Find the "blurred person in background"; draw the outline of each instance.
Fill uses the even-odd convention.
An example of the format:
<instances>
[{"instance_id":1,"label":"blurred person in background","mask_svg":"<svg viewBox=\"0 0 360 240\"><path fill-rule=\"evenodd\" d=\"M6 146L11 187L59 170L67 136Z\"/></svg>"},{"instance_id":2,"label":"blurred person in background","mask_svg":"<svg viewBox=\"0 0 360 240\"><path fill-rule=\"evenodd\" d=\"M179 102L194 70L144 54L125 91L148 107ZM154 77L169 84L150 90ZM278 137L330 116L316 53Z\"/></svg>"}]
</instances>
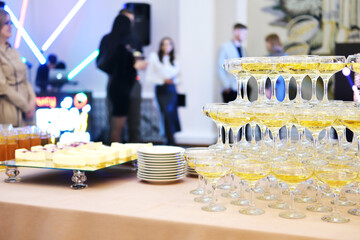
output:
<instances>
[{"instance_id":1,"label":"blurred person in background","mask_svg":"<svg viewBox=\"0 0 360 240\"><path fill-rule=\"evenodd\" d=\"M141 88L140 79L138 75L137 76L130 93L130 103L128 117L127 121L128 133L128 142L135 143L142 142L140 131L141 113L141 100L142 102L141 93ZM125 8L120 11L119 14L128 17L131 23L131 27L132 29L130 33L127 38L127 42L128 46L132 52L136 60L143 60L142 51L142 45L136 34L134 30L135 14L129 9Z\"/></svg>"},{"instance_id":2,"label":"blurred person in background","mask_svg":"<svg viewBox=\"0 0 360 240\"><path fill-rule=\"evenodd\" d=\"M49 79L49 71L52 69L56 68L57 62L57 56L53 54L50 54L47 59L46 63L38 67L36 77L36 85L40 88L40 92L46 92L47 90L48 83Z\"/></svg>"},{"instance_id":3,"label":"blurred person in background","mask_svg":"<svg viewBox=\"0 0 360 240\"><path fill-rule=\"evenodd\" d=\"M265 39L265 45L268 52L267 56L272 57L276 57L285 56L289 55L284 51L282 44L278 35L274 33L267 35ZM283 101L283 100L285 96L285 84L284 80L282 76L280 76L276 82L276 87L275 85L276 91L276 96L278 100L279 101ZM271 87L270 89L269 81L267 81L266 91L266 95L269 99L271 96Z\"/></svg>"},{"instance_id":4,"label":"blurred person in background","mask_svg":"<svg viewBox=\"0 0 360 240\"><path fill-rule=\"evenodd\" d=\"M233 36L232 40L225 43L221 46L219 51L217 65L217 69L218 77L221 82L223 89L222 93L223 101L227 103L236 99L237 93L237 82L233 75L226 72L222 67L225 59L238 58L245 57L245 51L242 43L246 40L247 36L247 27L240 23L236 23L233 28ZM248 85L248 93L250 90Z\"/></svg>"},{"instance_id":5,"label":"blurred person in background","mask_svg":"<svg viewBox=\"0 0 360 240\"><path fill-rule=\"evenodd\" d=\"M175 145L174 133L180 131L180 124L178 114L178 103L176 85L178 83L179 65L175 57L175 52L173 40L168 37L166 37L161 40L158 52L151 53L149 57L149 62L146 75L146 79L151 82L156 84L155 89L156 98L159 106L162 119L162 126L165 132L166 141L165 144L170 145Z\"/></svg>"},{"instance_id":6,"label":"blurred person in background","mask_svg":"<svg viewBox=\"0 0 360 240\"><path fill-rule=\"evenodd\" d=\"M0 124L11 124L15 127L23 126L28 124L33 120L35 112L35 93L30 83L27 78L27 66L22 62L20 54L9 44L8 40L12 35L12 23L9 14L4 9L0 9L0 63L1 61L0 70Z\"/></svg>"},{"instance_id":7,"label":"blurred person in background","mask_svg":"<svg viewBox=\"0 0 360 240\"><path fill-rule=\"evenodd\" d=\"M122 135L129 111L130 107L130 94L136 79L137 73L137 69L143 69L147 66L145 61L135 60L131 47L129 44L129 37L131 33L131 22L129 18L124 15L120 14L115 18L111 32L103 37L100 44L100 48L106 49L106 64L107 72L109 75L109 80L107 88L107 97L109 105L110 115L110 142L122 142Z\"/></svg>"}]
</instances>

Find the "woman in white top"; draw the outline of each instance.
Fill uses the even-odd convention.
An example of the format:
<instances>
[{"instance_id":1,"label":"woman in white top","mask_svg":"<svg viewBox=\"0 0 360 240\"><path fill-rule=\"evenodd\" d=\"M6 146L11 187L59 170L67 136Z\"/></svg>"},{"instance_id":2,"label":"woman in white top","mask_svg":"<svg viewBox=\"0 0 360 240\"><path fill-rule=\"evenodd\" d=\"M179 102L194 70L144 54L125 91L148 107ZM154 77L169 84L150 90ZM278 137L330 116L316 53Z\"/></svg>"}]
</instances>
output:
<instances>
[{"instance_id":1,"label":"woman in white top","mask_svg":"<svg viewBox=\"0 0 360 240\"><path fill-rule=\"evenodd\" d=\"M159 49L157 53L151 53L149 57L146 79L156 84L155 90L157 102L158 102L164 126L166 141L166 145L175 145L174 133L180 131L180 126L177 109L178 105L177 94L175 85L178 81L177 77L179 73L179 67L178 63L175 59L175 54L174 45L172 39L168 37L166 37L161 40Z\"/></svg>"}]
</instances>

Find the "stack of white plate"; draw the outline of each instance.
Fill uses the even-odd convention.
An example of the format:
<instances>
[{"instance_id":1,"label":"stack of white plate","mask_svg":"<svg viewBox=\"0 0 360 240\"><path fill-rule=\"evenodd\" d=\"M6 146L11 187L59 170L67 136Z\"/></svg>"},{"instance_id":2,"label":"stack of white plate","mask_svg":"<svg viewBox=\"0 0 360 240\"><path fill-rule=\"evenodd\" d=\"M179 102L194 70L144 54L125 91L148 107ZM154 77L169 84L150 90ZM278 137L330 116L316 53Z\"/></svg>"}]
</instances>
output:
<instances>
[{"instance_id":1,"label":"stack of white plate","mask_svg":"<svg viewBox=\"0 0 360 240\"><path fill-rule=\"evenodd\" d=\"M196 175L197 176L198 175L194 168L190 167L187 163L186 166L186 171L188 175L192 175L195 176Z\"/></svg>"},{"instance_id":2,"label":"stack of white plate","mask_svg":"<svg viewBox=\"0 0 360 240\"><path fill-rule=\"evenodd\" d=\"M151 182L167 182L176 181L184 178L186 174L186 169L185 162L183 158L184 149L180 147L170 146L150 146L137 149L138 163L138 169L137 176L139 179Z\"/></svg>"}]
</instances>

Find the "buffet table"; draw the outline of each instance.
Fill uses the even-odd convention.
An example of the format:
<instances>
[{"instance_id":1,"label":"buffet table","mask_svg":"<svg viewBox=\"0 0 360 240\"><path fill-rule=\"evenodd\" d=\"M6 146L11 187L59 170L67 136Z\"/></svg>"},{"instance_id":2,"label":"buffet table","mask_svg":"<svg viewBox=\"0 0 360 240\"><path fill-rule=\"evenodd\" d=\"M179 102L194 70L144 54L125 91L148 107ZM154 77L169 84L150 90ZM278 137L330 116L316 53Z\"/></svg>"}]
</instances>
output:
<instances>
[{"instance_id":1,"label":"buffet table","mask_svg":"<svg viewBox=\"0 0 360 240\"><path fill-rule=\"evenodd\" d=\"M193 201L194 195L189 194L190 190L196 187L197 179L189 178L170 184L151 184L138 180L135 172L121 166L111 168L96 172L92 172L87 175L89 188L79 191L74 191L69 188L72 171L20 168L22 181L18 183L4 183L6 176L2 171L0 177L0 239L13 240L25 239L29 240L90 239L182 239L278 239L360 239L360 218L346 214L352 220L348 224L334 224L322 222L319 218L325 214L306 212L307 218L299 220L289 220L278 217L279 211L265 206L269 203L257 199L256 204L265 210L265 214L260 216L246 216L238 213L239 207L230 205L231 200L219 197L219 202L227 207L226 212L214 213L205 212L200 209L202 205ZM299 209L305 211L306 204L295 204ZM344 212L350 207L339 207Z\"/></svg>"}]
</instances>

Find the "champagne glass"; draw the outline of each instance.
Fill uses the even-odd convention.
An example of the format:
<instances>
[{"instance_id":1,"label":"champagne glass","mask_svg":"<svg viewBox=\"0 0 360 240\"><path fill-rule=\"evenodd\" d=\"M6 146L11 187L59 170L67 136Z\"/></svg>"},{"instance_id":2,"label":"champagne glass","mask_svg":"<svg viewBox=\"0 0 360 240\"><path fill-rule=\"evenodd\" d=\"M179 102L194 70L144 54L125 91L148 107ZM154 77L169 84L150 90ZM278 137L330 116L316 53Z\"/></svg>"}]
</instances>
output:
<instances>
[{"instance_id":1,"label":"champagne glass","mask_svg":"<svg viewBox=\"0 0 360 240\"><path fill-rule=\"evenodd\" d=\"M322 160L319 159L318 154L318 140L320 132L325 128L331 126L337 118L336 110L323 106L311 106L307 105L309 106L305 108L296 109L295 113L295 117L301 126L306 127L312 134L313 138L314 164L321 164Z\"/></svg>"},{"instance_id":2,"label":"champagne glass","mask_svg":"<svg viewBox=\"0 0 360 240\"><path fill-rule=\"evenodd\" d=\"M245 180L249 183L251 197L250 198L250 202L248 207L239 211L240 213L248 215L260 215L264 213L264 210L260 209L255 206L254 197L254 193L255 183L259 180L265 177L269 174L271 170L271 166L270 162L265 160L266 159L257 158L256 155L250 155L245 159L239 159L234 161L232 170L235 174L237 176L241 179Z\"/></svg>"},{"instance_id":3,"label":"champagne glass","mask_svg":"<svg viewBox=\"0 0 360 240\"><path fill-rule=\"evenodd\" d=\"M333 190L335 194L335 199L334 210L332 214L321 218L324 221L334 223L345 223L350 221L350 219L346 217L342 216L338 210L338 202L340 191L342 188L351 183L357 178L358 174L358 170L355 164L350 163L345 161L333 161L321 166L317 166L315 172L316 177L322 181L328 184Z\"/></svg>"},{"instance_id":4,"label":"champagne glass","mask_svg":"<svg viewBox=\"0 0 360 240\"><path fill-rule=\"evenodd\" d=\"M313 72L317 71L319 64L314 58L307 56L293 56L289 57L283 57L282 60L281 68L286 72L290 74L295 78L297 85L297 94L295 100L298 103L302 102L301 91L301 86L302 82L306 75L310 74Z\"/></svg>"},{"instance_id":5,"label":"champagne glass","mask_svg":"<svg viewBox=\"0 0 360 240\"><path fill-rule=\"evenodd\" d=\"M314 166L308 161L301 158L293 158L289 158L284 161L274 161L272 167L272 172L276 178L285 182L289 186L291 202L290 203L290 208L286 211L279 214L280 217L290 219L299 219L307 217L305 214L295 209L294 198L294 192L298 184L309 179L313 175L314 171Z\"/></svg>"},{"instance_id":6,"label":"champagne glass","mask_svg":"<svg viewBox=\"0 0 360 240\"><path fill-rule=\"evenodd\" d=\"M276 83L279 77L280 77L280 73L282 72L280 62L280 58L278 57L269 57L269 59L273 65L273 68L268 75L269 78L271 82L271 90L272 92L270 100L268 103L275 104L277 104L278 103L276 95Z\"/></svg>"},{"instance_id":7,"label":"champagne glass","mask_svg":"<svg viewBox=\"0 0 360 240\"><path fill-rule=\"evenodd\" d=\"M184 153L184 158L187 162L188 166L194 169L195 167L195 161L198 156L207 155L209 151L209 149L204 147L197 147L193 148L187 148ZM204 181L203 176L199 174L198 177L198 187L195 189L190 191L191 194L198 195L202 195L203 198L196 198L195 201L200 202L209 202L211 199L207 196L206 187L206 181L204 185Z\"/></svg>"},{"instance_id":8,"label":"champagne glass","mask_svg":"<svg viewBox=\"0 0 360 240\"><path fill-rule=\"evenodd\" d=\"M360 54L356 54L358 55L349 55L347 59L347 65L350 69L350 70L359 74L360 74Z\"/></svg>"},{"instance_id":9,"label":"champagne glass","mask_svg":"<svg viewBox=\"0 0 360 240\"><path fill-rule=\"evenodd\" d=\"M223 122L232 129L233 133L233 152L237 152L238 151L237 146L238 148L237 140L238 134L241 127L245 125L251 121L251 114L249 114L249 112L248 108L244 105L238 106L240 105L228 105L224 107L219 107L217 111L217 116L220 122Z\"/></svg>"},{"instance_id":10,"label":"champagne glass","mask_svg":"<svg viewBox=\"0 0 360 240\"><path fill-rule=\"evenodd\" d=\"M260 107L257 112L257 119L263 124L268 127L271 132L273 136L273 154L276 155L277 153L277 141L279 133L280 128L287 124L290 119L289 118L289 114L287 114L287 108L278 106L266 106L264 107Z\"/></svg>"},{"instance_id":11,"label":"champagne glass","mask_svg":"<svg viewBox=\"0 0 360 240\"><path fill-rule=\"evenodd\" d=\"M235 100L228 103L237 104L241 104L245 102L248 102L247 91L247 83L251 75L247 72L242 69L241 62L241 58L235 58L231 59L226 59L224 62L223 67L224 69L235 77L237 81L237 96ZM243 97L241 97L241 88L243 88Z\"/></svg>"},{"instance_id":12,"label":"champagne glass","mask_svg":"<svg viewBox=\"0 0 360 240\"><path fill-rule=\"evenodd\" d=\"M268 207L276 209L287 209L289 208L289 204L285 202L282 198L283 193L282 192L282 184L278 178L277 186L278 184L278 191L279 191L278 195L277 200L273 202L268 204ZM286 160L286 158L282 156L272 156L272 162L282 162Z\"/></svg>"},{"instance_id":13,"label":"champagne glass","mask_svg":"<svg viewBox=\"0 0 360 240\"><path fill-rule=\"evenodd\" d=\"M217 116L217 109L219 106L223 106L228 104L220 103L211 103L209 104L205 104L202 109L203 113L208 117L214 121L217 127L217 135L218 133L217 143L213 145L209 146L212 149L220 149L224 148L224 145L222 141L222 125Z\"/></svg>"},{"instance_id":14,"label":"champagne glass","mask_svg":"<svg viewBox=\"0 0 360 240\"><path fill-rule=\"evenodd\" d=\"M324 95L323 99L321 103L324 104L329 104L328 95L328 84L330 79L332 75L341 70L345 67L346 63L346 58L343 56L320 56L318 58L320 62L318 69L319 71L319 76L323 79L324 85Z\"/></svg>"},{"instance_id":15,"label":"champagne glass","mask_svg":"<svg viewBox=\"0 0 360 240\"><path fill-rule=\"evenodd\" d=\"M216 212L225 211L226 207L216 204L216 200L215 196L216 186L217 181L231 171L231 166L232 164L230 160L229 161L225 155L219 154L214 151L209 150L208 152L201 155L196 156L195 163L195 171L201 175L211 183L212 187L212 199L211 203L207 206L202 207L202 210L212 212Z\"/></svg>"},{"instance_id":16,"label":"champagne glass","mask_svg":"<svg viewBox=\"0 0 360 240\"><path fill-rule=\"evenodd\" d=\"M257 80L258 84L259 93L258 98L258 102L262 102L266 99L265 94L265 83L269 73L275 68L275 63L272 63L270 59L267 57L244 57L246 58L242 58L242 63L241 63L243 70L249 73L250 74Z\"/></svg>"}]
</instances>

